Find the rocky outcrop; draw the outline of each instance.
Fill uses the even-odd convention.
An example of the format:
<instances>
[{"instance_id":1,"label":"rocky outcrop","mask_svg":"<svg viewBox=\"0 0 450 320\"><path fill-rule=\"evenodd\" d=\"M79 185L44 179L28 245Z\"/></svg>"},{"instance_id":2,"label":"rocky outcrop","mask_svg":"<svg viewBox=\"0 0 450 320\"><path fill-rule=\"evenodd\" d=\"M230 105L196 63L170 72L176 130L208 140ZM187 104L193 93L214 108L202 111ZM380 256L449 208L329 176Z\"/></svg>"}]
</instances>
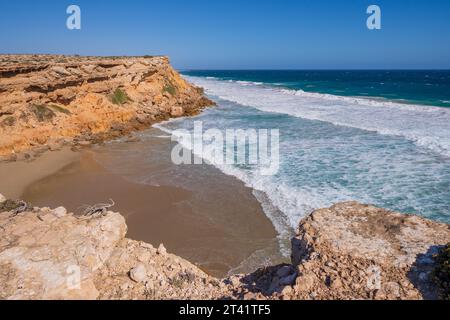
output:
<instances>
[{"instance_id":1,"label":"rocky outcrop","mask_svg":"<svg viewBox=\"0 0 450 320\"><path fill-rule=\"evenodd\" d=\"M318 210L300 224L298 234L293 240L293 264L297 266L298 277L294 288L299 298L350 298L365 299L369 298L380 299L431 299L438 298L437 288L432 282L432 272L435 266L434 257L442 246L450 242L450 225L435 222L413 215L405 215L366 205L350 202L336 205L328 209Z\"/></svg>"},{"instance_id":2,"label":"rocky outcrop","mask_svg":"<svg viewBox=\"0 0 450 320\"><path fill-rule=\"evenodd\" d=\"M195 114L213 102L204 97L202 89L193 86L183 80L177 72L173 70L167 57L88 57L37 55L0 55L0 155L4 159L11 160L27 158L44 151L57 149L64 144L85 145L126 134L133 130L145 129L152 123L169 118Z\"/></svg>"},{"instance_id":3,"label":"rocky outcrop","mask_svg":"<svg viewBox=\"0 0 450 320\"><path fill-rule=\"evenodd\" d=\"M431 221L414 215L406 215L355 202L347 202L334 205L330 208L317 210L300 223L296 236L292 240L292 265L269 268L241 278L244 283L260 283L258 290L269 296L285 299L439 299L438 287L433 280L433 271L436 266L435 256L443 246L450 242L450 225ZM248 291L256 291L250 287Z\"/></svg>"},{"instance_id":4,"label":"rocky outcrop","mask_svg":"<svg viewBox=\"0 0 450 320\"><path fill-rule=\"evenodd\" d=\"M116 244L125 237L126 229L125 220L120 214L111 213L101 219L81 219L66 214L63 208L53 210L45 209L26 211L13 216L9 213L0 214L0 223L2 236L0 242L1 251L0 256L0 280L1 284L0 298L17 299L68 299L75 298L94 299L98 297L99 293L93 282L93 276L105 263L110 257Z\"/></svg>"},{"instance_id":5,"label":"rocky outcrop","mask_svg":"<svg viewBox=\"0 0 450 320\"><path fill-rule=\"evenodd\" d=\"M211 277L189 262L177 256L167 253L162 245L156 248L146 243L134 241L129 239L123 239L115 248L110 258L94 279L95 286L99 292L99 299L148 299L153 300L158 299L192 299L196 300L203 299L221 299L228 296L229 290L225 281Z\"/></svg>"},{"instance_id":6,"label":"rocky outcrop","mask_svg":"<svg viewBox=\"0 0 450 320\"><path fill-rule=\"evenodd\" d=\"M185 298L193 299L220 298L225 289L225 284L207 275L189 262L168 253L162 245L157 249L150 245L125 238L127 228L123 217L119 213L109 212L89 217L77 217L68 213L62 208L53 209L45 208L29 208L17 214L12 211L0 213L0 299L176 299Z\"/></svg>"},{"instance_id":7,"label":"rocky outcrop","mask_svg":"<svg viewBox=\"0 0 450 320\"><path fill-rule=\"evenodd\" d=\"M167 252L162 244L156 249L152 245L125 238L126 226L124 219L120 214L112 212L99 213L90 217L77 217L66 212L64 208L30 208L20 203L1 200L0 209L0 239L0 299L71 299L75 298L92 299L435 299L439 297L438 285L433 282L432 273L436 266L435 255L441 247L450 241L449 225L437 223L415 216L405 215L354 202L342 203L327 209L318 210L301 222L296 236L292 241L292 264L266 267L246 275L235 275L225 279L215 279L183 259Z\"/></svg>"}]
</instances>

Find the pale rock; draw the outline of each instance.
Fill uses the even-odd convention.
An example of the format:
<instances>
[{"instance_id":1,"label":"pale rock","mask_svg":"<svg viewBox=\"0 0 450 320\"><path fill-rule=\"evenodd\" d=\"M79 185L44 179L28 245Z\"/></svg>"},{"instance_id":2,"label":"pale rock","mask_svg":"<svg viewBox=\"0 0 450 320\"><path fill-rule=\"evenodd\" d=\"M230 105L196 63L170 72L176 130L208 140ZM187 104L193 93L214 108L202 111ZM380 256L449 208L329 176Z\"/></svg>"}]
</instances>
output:
<instances>
[{"instance_id":1,"label":"pale rock","mask_svg":"<svg viewBox=\"0 0 450 320\"><path fill-rule=\"evenodd\" d=\"M121 285L120 284L120 289L123 291L125 291L129 289L130 288L130 284L126 282L124 283Z\"/></svg>"},{"instance_id":2,"label":"pale rock","mask_svg":"<svg viewBox=\"0 0 450 320\"><path fill-rule=\"evenodd\" d=\"M383 289L387 294L389 296L396 298L400 296L400 285L396 282L389 282L383 285Z\"/></svg>"},{"instance_id":3,"label":"pale rock","mask_svg":"<svg viewBox=\"0 0 450 320\"><path fill-rule=\"evenodd\" d=\"M50 291L47 295L42 298L48 300L96 300L99 296L99 292L93 282L91 278L86 280L82 281L79 288L69 288L65 285L57 290Z\"/></svg>"},{"instance_id":4,"label":"pale rock","mask_svg":"<svg viewBox=\"0 0 450 320\"><path fill-rule=\"evenodd\" d=\"M160 255L166 255L167 253L167 251L163 244L160 244L157 250L157 253Z\"/></svg>"},{"instance_id":5,"label":"pale rock","mask_svg":"<svg viewBox=\"0 0 450 320\"><path fill-rule=\"evenodd\" d=\"M56 72L61 75L66 76L68 76L72 74L63 67L58 66L54 66L53 68L52 66L52 70Z\"/></svg>"},{"instance_id":6,"label":"pale rock","mask_svg":"<svg viewBox=\"0 0 450 320\"><path fill-rule=\"evenodd\" d=\"M134 281L138 283L142 283L146 281L148 277L147 276L147 271L145 265L141 263L138 264L138 265L130 270L130 278Z\"/></svg>"},{"instance_id":7,"label":"pale rock","mask_svg":"<svg viewBox=\"0 0 450 320\"><path fill-rule=\"evenodd\" d=\"M67 210L63 207L59 207L55 209L54 208L53 213L56 217L61 218L67 215Z\"/></svg>"},{"instance_id":8,"label":"pale rock","mask_svg":"<svg viewBox=\"0 0 450 320\"><path fill-rule=\"evenodd\" d=\"M146 251L139 251L138 254L137 259L141 262L145 263L149 261L150 260L152 255L151 254L150 252Z\"/></svg>"},{"instance_id":9,"label":"pale rock","mask_svg":"<svg viewBox=\"0 0 450 320\"><path fill-rule=\"evenodd\" d=\"M140 245L142 248L150 249L154 249L153 245L143 242L141 242Z\"/></svg>"},{"instance_id":10,"label":"pale rock","mask_svg":"<svg viewBox=\"0 0 450 320\"><path fill-rule=\"evenodd\" d=\"M283 300L290 300L292 296L294 291L292 287L290 286L285 286L281 292L281 293Z\"/></svg>"},{"instance_id":11,"label":"pale rock","mask_svg":"<svg viewBox=\"0 0 450 320\"><path fill-rule=\"evenodd\" d=\"M6 197L4 197L1 193L0 196L0 204L6 201L7 200Z\"/></svg>"},{"instance_id":12,"label":"pale rock","mask_svg":"<svg viewBox=\"0 0 450 320\"><path fill-rule=\"evenodd\" d=\"M342 299L367 299L370 281L382 280L384 293L375 295L376 299L384 296L397 299L434 299L438 297L437 287L422 275L433 270L434 264L433 256L434 248L450 242L450 229L448 225L411 215L406 215L355 202L343 202L328 208L317 210L300 222L296 237L292 241L292 264L297 266L300 276L297 280L296 289L299 293L298 299L310 297L311 291L315 292L318 299L326 299L338 297ZM330 296L329 286L334 290ZM418 282L429 282L424 286Z\"/></svg>"},{"instance_id":13,"label":"pale rock","mask_svg":"<svg viewBox=\"0 0 450 320\"><path fill-rule=\"evenodd\" d=\"M76 143L80 146L90 146L91 144L91 142L86 140L81 140L83 141L79 141Z\"/></svg>"},{"instance_id":14,"label":"pale rock","mask_svg":"<svg viewBox=\"0 0 450 320\"><path fill-rule=\"evenodd\" d=\"M6 273L0 273L0 296L5 299L95 299L99 294L92 281L97 270L101 268L108 259L118 241L124 238L126 231L125 220L120 214L116 213L95 219L84 220L68 215L57 218L50 211L44 208L37 212L26 212L18 216L4 215L0 214L0 225L3 225L2 236L10 242L16 243L15 247L0 247L0 261L1 269ZM73 282L81 284L81 288L75 288L69 284ZM16 290L19 285L24 290Z\"/></svg>"}]
</instances>

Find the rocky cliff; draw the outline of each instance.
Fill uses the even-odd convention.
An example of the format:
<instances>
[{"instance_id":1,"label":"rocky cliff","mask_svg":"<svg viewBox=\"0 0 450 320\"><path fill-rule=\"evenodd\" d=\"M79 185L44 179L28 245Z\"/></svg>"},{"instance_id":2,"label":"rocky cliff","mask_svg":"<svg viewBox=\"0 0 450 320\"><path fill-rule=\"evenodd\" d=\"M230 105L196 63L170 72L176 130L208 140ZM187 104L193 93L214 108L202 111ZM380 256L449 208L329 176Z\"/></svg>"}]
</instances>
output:
<instances>
[{"instance_id":1,"label":"rocky cliff","mask_svg":"<svg viewBox=\"0 0 450 320\"><path fill-rule=\"evenodd\" d=\"M76 216L61 208L33 208L24 202L7 200L0 194L0 299L374 299L436 299L442 294L434 279L436 265L448 280L448 256L438 256L440 249L450 241L450 226L411 215L405 215L353 202L344 203L316 211L302 221L292 242L292 264L260 268L251 274L234 275L222 280L211 277L184 259L168 253L162 244L158 248L126 238L127 227L124 218L118 213L98 209L89 216ZM204 97L202 90L187 83L171 67L166 57L81 57L26 55L19 56L3 55L0 59L0 160L14 160L31 159L42 152L57 149L63 145L86 145L146 128L152 123L169 118L195 114L213 102Z\"/></svg>"},{"instance_id":2,"label":"rocky cliff","mask_svg":"<svg viewBox=\"0 0 450 320\"><path fill-rule=\"evenodd\" d=\"M2 198L0 204L0 299L7 299L365 299L439 299L440 292L433 277L436 264L436 256L442 246L450 241L450 225L437 223L412 215L405 215L353 202L338 204L330 208L316 211L300 223L296 236L292 241L292 264L266 267L247 275L235 275L225 279L215 279L180 257L168 253L162 244L156 249L152 245L125 238L127 228L123 217L118 213L103 211L91 216L76 217L62 208L30 208L24 202L6 201Z\"/></svg>"},{"instance_id":3,"label":"rocky cliff","mask_svg":"<svg viewBox=\"0 0 450 320\"><path fill-rule=\"evenodd\" d=\"M49 149L59 148L62 144L77 145L84 145L125 134L131 131L145 128L157 121L179 116L196 114L199 110L213 103L203 96L202 90L187 83L172 68L167 57L88 57L41 55L0 55L0 156L5 160L27 159Z\"/></svg>"}]
</instances>

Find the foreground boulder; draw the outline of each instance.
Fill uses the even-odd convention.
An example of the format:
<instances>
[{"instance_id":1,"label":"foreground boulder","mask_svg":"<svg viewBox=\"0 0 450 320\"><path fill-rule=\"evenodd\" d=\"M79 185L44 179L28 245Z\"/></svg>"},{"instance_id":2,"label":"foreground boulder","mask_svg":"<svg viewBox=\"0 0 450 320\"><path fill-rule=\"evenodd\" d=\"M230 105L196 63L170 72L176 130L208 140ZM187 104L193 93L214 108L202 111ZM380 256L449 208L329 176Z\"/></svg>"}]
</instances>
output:
<instances>
[{"instance_id":1,"label":"foreground boulder","mask_svg":"<svg viewBox=\"0 0 450 320\"><path fill-rule=\"evenodd\" d=\"M442 246L450 242L450 232L449 225L435 222L413 215L405 215L366 205L350 202L338 204L328 209L317 210L310 216L300 223L298 234L293 240L293 264L297 267L298 277L293 288L297 298L340 299L346 298L367 299L435 299L439 297L437 287L432 281L435 264L434 257Z\"/></svg>"},{"instance_id":2,"label":"foreground boulder","mask_svg":"<svg viewBox=\"0 0 450 320\"><path fill-rule=\"evenodd\" d=\"M225 279L214 279L187 261L167 252L163 245L156 248L149 244L125 238L126 226L124 218L119 213L107 212L88 217L76 217L63 209L33 208L21 205L19 211L5 201L0 207L0 211L9 210L0 214L0 299L359 299L439 299L441 292L433 277L437 265L442 266L442 259L436 259L436 253L450 241L450 226L411 215L406 215L354 202L340 203L330 208L317 210L301 222L292 243L292 263L262 268L250 274L231 276Z\"/></svg>"},{"instance_id":3,"label":"foreground boulder","mask_svg":"<svg viewBox=\"0 0 450 320\"><path fill-rule=\"evenodd\" d=\"M444 288L435 275L437 270L442 269L442 258L436 256L446 244L450 242L450 225L435 222L413 215L406 215L355 202L347 202L334 205L330 208L317 210L300 222L296 235L292 240L291 264L260 268L252 274L234 276L229 279L233 284L233 296L242 299L363 299L433 299L446 298L440 288Z\"/></svg>"},{"instance_id":4,"label":"foreground boulder","mask_svg":"<svg viewBox=\"0 0 450 320\"><path fill-rule=\"evenodd\" d=\"M163 250L163 246L157 249L150 245L124 238L127 230L124 218L118 213L110 212L89 217L81 217L68 214L61 207L54 210L47 208L34 208L18 213L8 211L0 213L0 299L182 299L201 299L222 298L228 291L224 283L209 276L192 264Z\"/></svg>"},{"instance_id":5,"label":"foreground boulder","mask_svg":"<svg viewBox=\"0 0 450 320\"><path fill-rule=\"evenodd\" d=\"M0 213L1 234L0 243L0 298L15 299L96 299L99 294L93 283L93 274L103 267L113 251L115 246L125 235L127 229L124 218L119 213L110 213L101 219L82 219L69 215L61 215L61 210L40 209L35 211L28 211L12 216L10 212Z\"/></svg>"}]
</instances>

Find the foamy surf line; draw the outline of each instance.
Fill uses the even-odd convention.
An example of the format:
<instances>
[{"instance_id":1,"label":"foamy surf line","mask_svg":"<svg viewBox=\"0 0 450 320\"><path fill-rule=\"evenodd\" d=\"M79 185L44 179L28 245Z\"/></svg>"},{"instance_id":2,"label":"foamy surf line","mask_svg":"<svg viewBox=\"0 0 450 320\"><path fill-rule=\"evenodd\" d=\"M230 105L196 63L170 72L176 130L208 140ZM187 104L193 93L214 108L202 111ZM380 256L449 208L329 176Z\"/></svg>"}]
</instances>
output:
<instances>
[{"instance_id":1,"label":"foamy surf line","mask_svg":"<svg viewBox=\"0 0 450 320\"><path fill-rule=\"evenodd\" d=\"M203 154L195 153L191 145L182 142L186 142L181 138L180 143L186 150L190 150L194 155L202 158L205 162L217 168L226 175L233 176L241 181L248 187L252 189L255 197L261 205L264 213L272 223L278 234L278 238L280 247L280 252L287 257L290 253L290 245L288 241L292 236L294 231L297 227L300 220L309 214L315 209L332 205L335 202L345 201L353 199L353 195L342 190L338 193L333 188L314 190L307 188L294 188L274 179L270 176L261 176L254 172L241 169L232 165L221 165L215 164ZM154 125L154 127L159 129L166 133L176 136L177 129L173 130L167 127L170 123L174 123L182 121L187 119L181 118L173 119Z\"/></svg>"},{"instance_id":2,"label":"foamy surf line","mask_svg":"<svg viewBox=\"0 0 450 320\"><path fill-rule=\"evenodd\" d=\"M263 111L281 113L310 120L316 120L328 122L335 125L351 127L386 135L400 136L413 142L419 146L450 158L450 109L438 107L404 104L376 99L349 97L307 92L300 90L292 90L273 87L256 83L230 80L226 81L210 78L184 76L189 81L204 88L207 94L245 106L253 107Z\"/></svg>"},{"instance_id":3,"label":"foamy surf line","mask_svg":"<svg viewBox=\"0 0 450 320\"><path fill-rule=\"evenodd\" d=\"M290 239L295 228L300 218L308 212L297 209L295 215L291 216L287 213L284 212L283 208L279 207L280 203L289 202L288 198L283 201L284 197L268 192L267 186L271 183L266 181L260 183L257 181L246 172L237 168L232 165L219 165L215 164L203 154L195 153L192 146L185 143L184 144L182 138L179 142L185 149L190 151L194 155L203 159L207 164L212 165L218 169L223 173L227 175L232 176L243 182L245 186L251 188L256 199L261 205L265 215L269 218L278 234L278 238L281 252L284 256L288 257L290 253L290 247L286 240ZM152 126L166 133L176 136L176 130L171 130L163 125L173 122L183 121L183 118L179 118L175 119L170 119L161 123ZM280 211L281 215L276 213Z\"/></svg>"}]
</instances>

